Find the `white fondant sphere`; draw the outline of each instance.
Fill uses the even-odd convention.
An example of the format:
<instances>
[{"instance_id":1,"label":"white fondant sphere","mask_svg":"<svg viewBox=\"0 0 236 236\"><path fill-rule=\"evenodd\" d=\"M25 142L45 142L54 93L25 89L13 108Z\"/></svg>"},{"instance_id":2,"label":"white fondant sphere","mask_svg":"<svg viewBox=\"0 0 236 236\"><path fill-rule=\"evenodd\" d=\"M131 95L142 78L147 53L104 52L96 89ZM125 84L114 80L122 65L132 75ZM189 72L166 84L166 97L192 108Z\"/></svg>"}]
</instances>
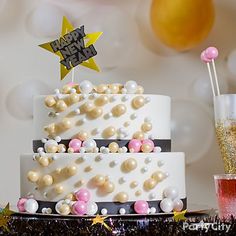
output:
<instances>
[{"instance_id":1,"label":"white fondant sphere","mask_svg":"<svg viewBox=\"0 0 236 236\"><path fill-rule=\"evenodd\" d=\"M164 189L164 196L167 198L169 198L173 200L178 197L178 193L179 195L178 190L176 187L174 187L171 186Z\"/></svg>"},{"instance_id":2,"label":"white fondant sphere","mask_svg":"<svg viewBox=\"0 0 236 236\"><path fill-rule=\"evenodd\" d=\"M172 200L168 198L165 198L161 201L160 206L161 210L166 213L168 213L172 211L173 209L173 202Z\"/></svg>"},{"instance_id":3,"label":"white fondant sphere","mask_svg":"<svg viewBox=\"0 0 236 236\"><path fill-rule=\"evenodd\" d=\"M120 208L119 212L122 216L123 215L126 213L126 210L123 208Z\"/></svg>"},{"instance_id":4,"label":"white fondant sphere","mask_svg":"<svg viewBox=\"0 0 236 236\"><path fill-rule=\"evenodd\" d=\"M92 201L88 201L90 202L87 202L87 210L86 214L89 215L95 215L97 213L98 209L98 207L96 203Z\"/></svg>"},{"instance_id":5,"label":"white fondant sphere","mask_svg":"<svg viewBox=\"0 0 236 236\"><path fill-rule=\"evenodd\" d=\"M103 208L101 211L102 216L103 215L107 215L108 212L106 208Z\"/></svg>"},{"instance_id":6,"label":"white fondant sphere","mask_svg":"<svg viewBox=\"0 0 236 236\"><path fill-rule=\"evenodd\" d=\"M26 212L31 213L32 213L32 214L37 212L39 206L37 201L34 199L29 199L24 203L24 207L26 211Z\"/></svg>"},{"instance_id":7,"label":"white fondant sphere","mask_svg":"<svg viewBox=\"0 0 236 236\"><path fill-rule=\"evenodd\" d=\"M81 82L79 86L80 92L86 94L87 94L91 93L93 89L93 84L89 81L85 80Z\"/></svg>"},{"instance_id":8,"label":"white fondant sphere","mask_svg":"<svg viewBox=\"0 0 236 236\"><path fill-rule=\"evenodd\" d=\"M155 214L156 212L156 208L155 207L151 207L150 210L150 214Z\"/></svg>"},{"instance_id":9,"label":"white fondant sphere","mask_svg":"<svg viewBox=\"0 0 236 236\"><path fill-rule=\"evenodd\" d=\"M95 147L96 149L97 145L95 141L96 140L91 139L87 139L89 140L85 140L82 145L84 147L87 153L88 152L92 152Z\"/></svg>"},{"instance_id":10,"label":"white fondant sphere","mask_svg":"<svg viewBox=\"0 0 236 236\"><path fill-rule=\"evenodd\" d=\"M124 86L124 87L127 91L128 94L134 94L137 90L137 83L135 81L129 80L131 81L126 82Z\"/></svg>"},{"instance_id":11,"label":"white fondant sphere","mask_svg":"<svg viewBox=\"0 0 236 236\"><path fill-rule=\"evenodd\" d=\"M183 201L180 199L175 199L173 202L173 210L179 212L183 209Z\"/></svg>"}]
</instances>

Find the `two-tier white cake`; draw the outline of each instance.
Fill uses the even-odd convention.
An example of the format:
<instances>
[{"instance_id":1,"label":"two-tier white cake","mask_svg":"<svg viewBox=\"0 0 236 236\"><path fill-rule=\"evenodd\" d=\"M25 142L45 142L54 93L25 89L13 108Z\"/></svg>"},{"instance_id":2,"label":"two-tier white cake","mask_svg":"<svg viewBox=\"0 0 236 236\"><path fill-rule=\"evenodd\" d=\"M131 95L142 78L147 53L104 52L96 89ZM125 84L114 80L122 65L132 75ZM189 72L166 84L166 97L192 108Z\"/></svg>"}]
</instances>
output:
<instances>
[{"instance_id":1,"label":"two-tier white cake","mask_svg":"<svg viewBox=\"0 0 236 236\"><path fill-rule=\"evenodd\" d=\"M135 213L142 214L149 213L179 211L186 208L185 173L185 162L184 153L171 152L170 121L170 98L166 96L143 94L143 89L133 81L128 81L125 85L117 84L102 85L94 86L88 81L84 81L79 84L70 84L63 87L61 91L57 90L54 95L36 97L34 101L34 124L35 136L33 142L33 147L35 154L26 154L21 156L21 199L18 205L21 211L51 213L84 215L82 214L126 214ZM34 204L34 208L29 204Z\"/></svg>"}]
</instances>

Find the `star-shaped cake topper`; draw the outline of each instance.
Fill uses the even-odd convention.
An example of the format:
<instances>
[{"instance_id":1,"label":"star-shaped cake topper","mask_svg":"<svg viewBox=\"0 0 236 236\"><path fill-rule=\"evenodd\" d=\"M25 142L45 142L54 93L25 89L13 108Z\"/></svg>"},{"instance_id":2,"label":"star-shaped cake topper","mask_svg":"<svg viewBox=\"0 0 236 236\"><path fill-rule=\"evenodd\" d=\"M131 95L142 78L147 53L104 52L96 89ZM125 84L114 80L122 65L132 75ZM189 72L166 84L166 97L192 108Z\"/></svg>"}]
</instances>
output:
<instances>
[{"instance_id":1,"label":"star-shaped cake topper","mask_svg":"<svg viewBox=\"0 0 236 236\"><path fill-rule=\"evenodd\" d=\"M8 223L10 219L10 217L14 212L10 210L10 208L9 203L4 207L6 208L1 209L0 212L0 228L3 227L6 231L10 231L9 230L7 226Z\"/></svg>"},{"instance_id":2,"label":"star-shaped cake topper","mask_svg":"<svg viewBox=\"0 0 236 236\"><path fill-rule=\"evenodd\" d=\"M180 212L175 212L174 210L173 214L174 213L173 219L175 219L173 220L177 222L182 220L186 220L185 213L186 215L187 210L184 210Z\"/></svg>"},{"instance_id":3,"label":"star-shaped cake topper","mask_svg":"<svg viewBox=\"0 0 236 236\"><path fill-rule=\"evenodd\" d=\"M107 228L110 232L111 230L111 228L106 224L104 220L108 217L101 217L100 215L96 215L96 217L92 219L92 226L96 224L100 224Z\"/></svg>"},{"instance_id":4,"label":"star-shaped cake topper","mask_svg":"<svg viewBox=\"0 0 236 236\"><path fill-rule=\"evenodd\" d=\"M95 49L93 45L98 39L102 34L102 32L97 32L86 34L85 35L84 26L78 28L74 28L72 24L71 24L66 17L63 17L62 28L61 34L60 38L40 45L39 46L43 48L60 57L60 61L61 65L60 67L61 75L61 79L62 81L65 77L72 69L78 65L81 65L99 72L100 70L95 61L93 57L97 55L97 51Z\"/></svg>"}]
</instances>

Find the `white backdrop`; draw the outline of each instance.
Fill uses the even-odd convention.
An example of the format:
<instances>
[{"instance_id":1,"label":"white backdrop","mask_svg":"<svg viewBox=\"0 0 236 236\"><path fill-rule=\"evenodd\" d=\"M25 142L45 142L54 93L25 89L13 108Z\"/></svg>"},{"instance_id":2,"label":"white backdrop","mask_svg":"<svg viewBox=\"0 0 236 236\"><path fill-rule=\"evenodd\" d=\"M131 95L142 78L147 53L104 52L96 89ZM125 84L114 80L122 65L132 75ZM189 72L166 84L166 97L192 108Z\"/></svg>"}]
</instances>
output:
<instances>
[{"instance_id":1,"label":"white backdrop","mask_svg":"<svg viewBox=\"0 0 236 236\"><path fill-rule=\"evenodd\" d=\"M215 1L216 7L216 21L213 29L208 38L196 48L188 52L182 53L177 53L167 49L155 40L147 22L151 0L141 1L134 0L118 1L109 1L120 7L129 14L132 19L138 24L140 32L135 41L136 46L132 57L127 58L115 69L98 73L77 67L75 74L77 81L87 79L97 83L106 82L123 82L129 80L135 80L146 88L144 92L169 95L176 100L193 100L207 115L211 121L209 133L213 124L213 107L192 94L193 84L196 79L208 80L206 67L199 59L200 52L208 46L213 45L219 48L220 54L217 64L217 69L224 88L228 87L224 81L227 80L230 88L228 92L234 92L235 85L234 78L226 69L226 57L236 46L235 38L236 34L235 22L236 18L235 12L236 4L233 0L229 1ZM55 38L36 37L30 33L27 24L30 12L40 4L40 0L7 0L0 15L0 28L1 32L0 43L0 106L1 110L0 117L0 141L1 145L0 184L0 203L4 204L9 201L14 206L19 196L20 173L19 168L19 153L31 152L32 128L32 120L18 120L8 113L6 107L6 101L9 91L20 82L26 82L32 80L41 80L53 88L61 86L59 76L59 59L36 46ZM186 167L187 194L190 202L203 205L215 206L215 200L213 174L224 172L216 143L215 136L210 148L201 159ZM88 4L92 5L98 1L92 0L87 1L81 0L82 5L78 10L72 9L71 19L75 20L74 14L82 14L91 8ZM66 1L52 1L53 2L72 4L74 0ZM199 146L208 140L199 140ZM106 1L99 1L99 8Z\"/></svg>"}]
</instances>

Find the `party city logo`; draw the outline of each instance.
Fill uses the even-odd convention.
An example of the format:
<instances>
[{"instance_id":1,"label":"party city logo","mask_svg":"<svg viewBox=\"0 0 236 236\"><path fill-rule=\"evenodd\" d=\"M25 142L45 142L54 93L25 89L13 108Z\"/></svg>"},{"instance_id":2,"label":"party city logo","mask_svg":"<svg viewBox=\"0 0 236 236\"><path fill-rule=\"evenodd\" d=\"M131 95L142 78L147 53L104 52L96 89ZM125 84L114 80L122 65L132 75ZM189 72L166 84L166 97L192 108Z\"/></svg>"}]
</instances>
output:
<instances>
[{"instance_id":1,"label":"party city logo","mask_svg":"<svg viewBox=\"0 0 236 236\"><path fill-rule=\"evenodd\" d=\"M195 223L183 222L183 230L197 231L199 230L203 231L207 233L209 230L218 231L223 231L227 233L229 232L231 225L230 225L223 223L216 222L212 223L204 223L204 221L203 220L198 223Z\"/></svg>"}]
</instances>

